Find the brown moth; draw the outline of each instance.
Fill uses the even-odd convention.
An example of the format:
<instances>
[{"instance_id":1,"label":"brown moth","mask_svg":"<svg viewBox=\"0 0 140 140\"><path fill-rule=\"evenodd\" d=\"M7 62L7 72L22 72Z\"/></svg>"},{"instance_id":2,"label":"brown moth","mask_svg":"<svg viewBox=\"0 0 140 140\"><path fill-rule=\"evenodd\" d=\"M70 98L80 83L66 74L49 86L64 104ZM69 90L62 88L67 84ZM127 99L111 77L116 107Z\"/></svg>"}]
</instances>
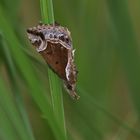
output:
<instances>
[{"instance_id":1,"label":"brown moth","mask_svg":"<svg viewBox=\"0 0 140 140\"><path fill-rule=\"evenodd\" d=\"M76 93L75 88L76 90L76 86L77 72L76 67L74 63L74 51L72 45L72 41L70 33L68 29L57 24L53 24L49 25L40 23L40 24L35 27L27 29L27 34L30 41L35 48L37 52L39 52L45 60L49 66L64 82L64 84L69 93L71 97L75 99L79 99L79 97Z\"/></svg>"}]
</instances>

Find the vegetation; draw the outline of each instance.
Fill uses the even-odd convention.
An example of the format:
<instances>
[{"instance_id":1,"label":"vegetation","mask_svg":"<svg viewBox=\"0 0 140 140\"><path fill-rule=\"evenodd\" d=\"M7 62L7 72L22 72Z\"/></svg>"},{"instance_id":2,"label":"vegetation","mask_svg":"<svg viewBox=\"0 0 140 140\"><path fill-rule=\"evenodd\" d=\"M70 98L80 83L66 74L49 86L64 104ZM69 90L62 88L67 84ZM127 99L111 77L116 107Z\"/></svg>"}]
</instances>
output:
<instances>
[{"instance_id":1,"label":"vegetation","mask_svg":"<svg viewBox=\"0 0 140 140\"><path fill-rule=\"evenodd\" d=\"M139 38L139 14L140 10L138 1L134 1L130 2L126 0L108 0L104 1L94 0L40 0L40 3L36 0L21 1L15 0L10 1L6 0L1 0L0 3L0 140L89 140L140 140L140 124L139 120L140 108L140 85L140 53L139 49L140 45ZM26 28L36 25L40 21L47 23L52 23L56 21L62 25L68 27L72 34L74 48L76 49L75 58L79 73L78 74L77 91L81 98L77 102L71 99L63 87L62 81L50 70L42 58L29 43L26 34Z\"/></svg>"}]
</instances>

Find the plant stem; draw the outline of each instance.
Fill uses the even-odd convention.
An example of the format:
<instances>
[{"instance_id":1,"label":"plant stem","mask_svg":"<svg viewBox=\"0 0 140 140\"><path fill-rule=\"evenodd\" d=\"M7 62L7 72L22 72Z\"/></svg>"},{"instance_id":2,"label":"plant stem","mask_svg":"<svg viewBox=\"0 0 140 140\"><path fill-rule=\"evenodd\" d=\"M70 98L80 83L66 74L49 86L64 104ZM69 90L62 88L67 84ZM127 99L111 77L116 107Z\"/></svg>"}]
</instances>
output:
<instances>
[{"instance_id":1,"label":"plant stem","mask_svg":"<svg viewBox=\"0 0 140 140\"><path fill-rule=\"evenodd\" d=\"M65 135L65 139L67 139L66 132L65 121L64 112L63 101L61 85L59 80L56 74L54 74L49 68L48 70L49 80L51 93L53 109L54 114L59 125L61 130L64 134ZM49 24L53 24L54 22L53 5L52 0L40 0L41 9L41 13L43 22Z\"/></svg>"}]
</instances>

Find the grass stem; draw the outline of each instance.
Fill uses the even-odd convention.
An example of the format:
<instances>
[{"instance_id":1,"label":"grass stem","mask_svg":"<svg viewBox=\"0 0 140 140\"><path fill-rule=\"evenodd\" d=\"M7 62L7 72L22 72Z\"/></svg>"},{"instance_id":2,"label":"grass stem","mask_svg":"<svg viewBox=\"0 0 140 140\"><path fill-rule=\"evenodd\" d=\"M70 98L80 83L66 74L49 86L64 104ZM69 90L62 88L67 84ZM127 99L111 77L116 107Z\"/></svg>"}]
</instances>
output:
<instances>
[{"instance_id":1,"label":"grass stem","mask_svg":"<svg viewBox=\"0 0 140 140\"><path fill-rule=\"evenodd\" d=\"M66 132L65 121L64 112L63 101L61 85L59 80L57 76L49 69L48 70L49 80L51 93L53 109L54 114L59 125L61 130L65 135L65 140L66 138ZM53 24L55 20L54 19L53 8L53 4L52 0L40 0L41 12L42 19L44 23L51 24Z\"/></svg>"}]
</instances>

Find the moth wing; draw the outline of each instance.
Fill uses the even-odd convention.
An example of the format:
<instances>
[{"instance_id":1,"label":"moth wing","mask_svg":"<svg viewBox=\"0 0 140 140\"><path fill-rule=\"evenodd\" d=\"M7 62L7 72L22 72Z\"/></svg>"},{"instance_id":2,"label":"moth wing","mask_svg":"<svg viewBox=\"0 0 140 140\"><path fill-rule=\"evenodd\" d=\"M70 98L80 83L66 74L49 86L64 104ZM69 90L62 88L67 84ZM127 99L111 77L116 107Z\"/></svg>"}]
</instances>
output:
<instances>
[{"instance_id":1,"label":"moth wing","mask_svg":"<svg viewBox=\"0 0 140 140\"><path fill-rule=\"evenodd\" d=\"M68 80L66 78L66 73L65 69L67 65L68 61L68 50L60 44L59 43L55 44L55 43L48 42L47 45L47 46L46 50L40 52L43 57L51 69L57 74L58 74L58 76L64 80Z\"/></svg>"}]
</instances>

